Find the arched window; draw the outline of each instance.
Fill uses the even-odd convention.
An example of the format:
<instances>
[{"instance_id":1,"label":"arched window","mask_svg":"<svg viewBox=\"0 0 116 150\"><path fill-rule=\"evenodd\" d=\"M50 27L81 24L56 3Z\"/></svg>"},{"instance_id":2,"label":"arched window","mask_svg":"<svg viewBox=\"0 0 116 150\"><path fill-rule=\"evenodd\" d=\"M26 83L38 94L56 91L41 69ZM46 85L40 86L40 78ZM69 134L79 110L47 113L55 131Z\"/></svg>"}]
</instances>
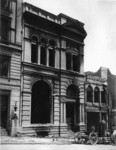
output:
<instances>
[{"instance_id":1,"label":"arched window","mask_svg":"<svg viewBox=\"0 0 116 150\"><path fill-rule=\"evenodd\" d=\"M41 41L40 52L40 64L45 65L46 65L46 61L47 63L46 58L47 60L47 55L46 48L47 40L43 37L42 39L41 37L40 43Z\"/></svg>"},{"instance_id":2,"label":"arched window","mask_svg":"<svg viewBox=\"0 0 116 150\"><path fill-rule=\"evenodd\" d=\"M54 67L55 65L55 50L56 42L53 40L49 40L49 47L50 45L49 50L49 66Z\"/></svg>"},{"instance_id":3,"label":"arched window","mask_svg":"<svg viewBox=\"0 0 116 150\"><path fill-rule=\"evenodd\" d=\"M54 47L56 46L56 42L53 40L49 40L49 46Z\"/></svg>"},{"instance_id":4,"label":"arched window","mask_svg":"<svg viewBox=\"0 0 116 150\"><path fill-rule=\"evenodd\" d=\"M46 82L42 80L35 82L33 86L32 87L32 95L31 99L32 97L31 104L31 122L32 124L39 123L50 123L51 121L51 106L52 108L51 103L52 105L51 100L51 89L50 85Z\"/></svg>"},{"instance_id":5,"label":"arched window","mask_svg":"<svg viewBox=\"0 0 116 150\"><path fill-rule=\"evenodd\" d=\"M46 45L47 43L47 39L43 37L42 37L40 41L42 43L40 44Z\"/></svg>"},{"instance_id":6,"label":"arched window","mask_svg":"<svg viewBox=\"0 0 116 150\"><path fill-rule=\"evenodd\" d=\"M37 63L38 61L38 38L36 36L32 36L31 41L31 62L33 63Z\"/></svg>"},{"instance_id":7,"label":"arched window","mask_svg":"<svg viewBox=\"0 0 116 150\"><path fill-rule=\"evenodd\" d=\"M94 92L94 102L98 103L99 102L100 92L98 87L95 87Z\"/></svg>"},{"instance_id":8,"label":"arched window","mask_svg":"<svg viewBox=\"0 0 116 150\"><path fill-rule=\"evenodd\" d=\"M66 95L67 95L68 98L75 99L79 96L79 90L75 85L71 85L69 86L68 86Z\"/></svg>"},{"instance_id":9,"label":"arched window","mask_svg":"<svg viewBox=\"0 0 116 150\"><path fill-rule=\"evenodd\" d=\"M107 97L107 93L104 87L103 88L101 92L101 103L106 103Z\"/></svg>"},{"instance_id":10,"label":"arched window","mask_svg":"<svg viewBox=\"0 0 116 150\"><path fill-rule=\"evenodd\" d=\"M87 91L87 102L92 102L93 100L93 91L91 86L88 86Z\"/></svg>"}]
</instances>

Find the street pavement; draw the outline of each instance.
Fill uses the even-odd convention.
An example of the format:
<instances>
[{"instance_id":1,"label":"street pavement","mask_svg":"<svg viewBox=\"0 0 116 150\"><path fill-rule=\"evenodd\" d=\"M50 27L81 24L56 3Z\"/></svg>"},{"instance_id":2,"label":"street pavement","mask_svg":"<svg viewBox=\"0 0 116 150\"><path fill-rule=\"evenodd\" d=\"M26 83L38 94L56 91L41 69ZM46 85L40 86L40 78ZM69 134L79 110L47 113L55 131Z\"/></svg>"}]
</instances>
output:
<instances>
[{"instance_id":1,"label":"street pavement","mask_svg":"<svg viewBox=\"0 0 116 150\"><path fill-rule=\"evenodd\" d=\"M77 144L61 145L44 144L1 144L0 146L0 150L116 150L116 145L97 145L99 144L95 145L87 145Z\"/></svg>"}]
</instances>

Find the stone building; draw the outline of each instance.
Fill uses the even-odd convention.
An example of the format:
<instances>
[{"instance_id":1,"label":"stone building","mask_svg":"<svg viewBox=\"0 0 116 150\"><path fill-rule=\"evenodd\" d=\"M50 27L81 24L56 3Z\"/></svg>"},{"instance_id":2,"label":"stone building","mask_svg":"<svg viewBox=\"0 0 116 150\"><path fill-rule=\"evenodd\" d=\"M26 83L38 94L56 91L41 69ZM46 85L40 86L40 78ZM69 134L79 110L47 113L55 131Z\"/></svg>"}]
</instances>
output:
<instances>
[{"instance_id":1,"label":"stone building","mask_svg":"<svg viewBox=\"0 0 116 150\"><path fill-rule=\"evenodd\" d=\"M70 130L74 130L77 125L80 129L85 127L84 120L82 113L84 114L84 68L84 40L86 36L86 32L84 29L84 24L81 22L65 15L64 14L60 14L57 16L43 10L27 3L24 3L23 6L23 41L22 68L22 72L21 83L23 83L21 89L22 97L21 104L22 102L21 114L22 114L21 118L22 131L24 134L28 132L28 134L44 134L48 135L53 134L61 136L65 136L67 133L67 125Z\"/></svg>"},{"instance_id":2,"label":"stone building","mask_svg":"<svg viewBox=\"0 0 116 150\"><path fill-rule=\"evenodd\" d=\"M0 126L4 134L6 133L6 129L8 132L12 132L12 123L11 119L14 111L14 107L15 105L19 106L20 104L20 92L21 86L20 82L21 76L20 77L21 67L21 57L22 53L21 42L21 18L20 14L21 6L21 1L17 1L13 0L12 1L6 0L1 0L0 11ZM19 107L17 107L17 113L19 116Z\"/></svg>"},{"instance_id":3,"label":"stone building","mask_svg":"<svg viewBox=\"0 0 116 150\"><path fill-rule=\"evenodd\" d=\"M3 130L6 129L11 134L19 133L23 135L36 135L49 136L53 135L58 136L67 136L67 130L71 131L84 130L88 129L93 125L98 129L98 125L102 118L106 120L108 128L108 113L109 105L107 97L108 96L107 87L103 79L89 75L85 76L84 69L84 40L87 35L83 23L77 20L63 14L55 15L39 8L28 3L24 3L20 0L2 0L1 11L1 15L0 60L0 94L1 116L1 126ZM18 117L14 122L14 113ZM94 119L94 114L97 119Z\"/></svg>"}]
</instances>

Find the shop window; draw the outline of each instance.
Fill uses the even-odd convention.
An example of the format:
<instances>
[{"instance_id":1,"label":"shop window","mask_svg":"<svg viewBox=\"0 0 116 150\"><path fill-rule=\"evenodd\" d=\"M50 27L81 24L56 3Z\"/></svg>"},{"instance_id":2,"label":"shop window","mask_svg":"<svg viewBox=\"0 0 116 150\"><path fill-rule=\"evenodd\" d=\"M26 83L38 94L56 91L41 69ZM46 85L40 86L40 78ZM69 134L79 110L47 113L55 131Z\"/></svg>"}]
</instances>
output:
<instances>
[{"instance_id":1,"label":"shop window","mask_svg":"<svg viewBox=\"0 0 116 150\"><path fill-rule=\"evenodd\" d=\"M5 41L9 41L9 31L10 21L9 20L5 18L1 18L1 27L0 34L0 38Z\"/></svg>"},{"instance_id":2,"label":"shop window","mask_svg":"<svg viewBox=\"0 0 116 150\"><path fill-rule=\"evenodd\" d=\"M106 103L107 95L107 93L104 87L101 92L101 103Z\"/></svg>"},{"instance_id":3,"label":"shop window","mask_svg":"<svg viewBox=\"0 0 116 150\"><path fill-rule=\"evenodd\" d=\"M55 53L54 49L49 49L49 66L54 67L55 65Z\"/></svg>"},{"instance_id":4,"label":"shop window","mask_svg":"<svg viewBox=\"0 0 116 150\"><path fill-rule=\"evenodd\" d=\"M93 100L93 91L91 86L88 86L87 91L87 102L92 102Z\"/></svg>"},{"instance_id":5,"label":"shop window","mask_svg":"<svg viewBox=\"0 0 116 150\"><path fill-rule=\"evenodd\" d=\"M41 56L41 61L39 62L43 65L46 65L46 46L41 45L41 53L40 51L41 55L40 58Z\"/></svg>"},{"instance_id":6,"label":"shop window","mask_svg":"<svg viewBox=\"0 0 116 150\"><path fill-rule=\"evenodd\" d=\"M98 104L99 100L100 92L98 87L95 87L94 92L94 102L97 102Z\"/></svg>"},{"instance_id":7,"label":"shop window","mask_svg":"<svg viewBox=\"0 0 116 150\"><path fill-rule=\"evenodd\" d=\"M10 58L9 56L1 55L0 56L0 76L4 77L8 77L9 72Z\"/></svg>"},{"instance_id":8,"label":"shop window","mask_svg":"<svg viewBox=\"0 0 116 150\"><path fill-rule=\"evenodd\" d=\"M70 53L66 53L66 68L67 70L71 70L71 54Z\"/></svg>"},{"instance_id":9,"label":"shop window","mask_svg":"<svg viewBox=\"0 0 116 150\"><path fill-rule=\"evenodd\" d=\"M38 61L38 38L36 36L32 36L31 47L31 62L33 63L37 63Z\"/></svg>"}]
</instances>

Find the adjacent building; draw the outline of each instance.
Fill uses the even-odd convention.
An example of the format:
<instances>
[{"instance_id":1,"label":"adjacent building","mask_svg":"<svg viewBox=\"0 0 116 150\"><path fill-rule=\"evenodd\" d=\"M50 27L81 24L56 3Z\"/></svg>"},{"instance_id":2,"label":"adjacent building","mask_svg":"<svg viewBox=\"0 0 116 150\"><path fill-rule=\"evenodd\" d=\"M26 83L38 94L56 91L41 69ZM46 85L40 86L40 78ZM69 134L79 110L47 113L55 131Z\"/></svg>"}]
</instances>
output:
<instances>
[{"instance_id":1,"label":"adjacent building","mask_svg":"<svg viewBox=\"0 0 116 150\"><path fill-rule=\"evenodd\" d=\"M10 133L12 129L12 123L11 119L14 111L14 106L17 105L17 113L19 117L20 112L19 105L20 107L21 93L21 62L22 52L21 33L22 29L21 24L21 17L20 12L22 8L21 5L21 1L17 1L13 0L12 1L6 0L1 0L0 11L0 113L1 111L0 118L0 123L1 129L5 132L4 128L5 129Z\"/></svg>"},{"instance_id":2,"label":"adjacent building","mask_svg":"<svg viewBox=\"0 0 116 150\"><path fill-rule=\"evenodd\" d=\"M110 71L109 69L102 67L100 67L98 71L93 73L94 72L87 72L87 74L93 75L101 78L102 80L106 81L105 85L107 82L107 89L108 95L109 93L108 100L109 106L110 106L108 110L109 110L109 114L110 120L108 121L112 124L110 124L110 129L116 131L116 75L113 75Z\"/></svg>"},{"instance_id":3,"label":"adjacent building","mask_svg":"<svg viewBox=\"0 0 116 150\"><path fill-rule=\"evenodd\" d=\"M108 84L107 80L103 78L100 76L98 76L94 73L90 72L86 72L85 91L85 115L86 129L89 130L90 130L93 125L95 128L95 132L96 130L99 134L100 136L100 124L102 124L102 122L106 124L106 129L108 130L110 129L111 131L111 110L112 106L111 104L111 100L108 89Z\"/></svg>"}]
</instances>

